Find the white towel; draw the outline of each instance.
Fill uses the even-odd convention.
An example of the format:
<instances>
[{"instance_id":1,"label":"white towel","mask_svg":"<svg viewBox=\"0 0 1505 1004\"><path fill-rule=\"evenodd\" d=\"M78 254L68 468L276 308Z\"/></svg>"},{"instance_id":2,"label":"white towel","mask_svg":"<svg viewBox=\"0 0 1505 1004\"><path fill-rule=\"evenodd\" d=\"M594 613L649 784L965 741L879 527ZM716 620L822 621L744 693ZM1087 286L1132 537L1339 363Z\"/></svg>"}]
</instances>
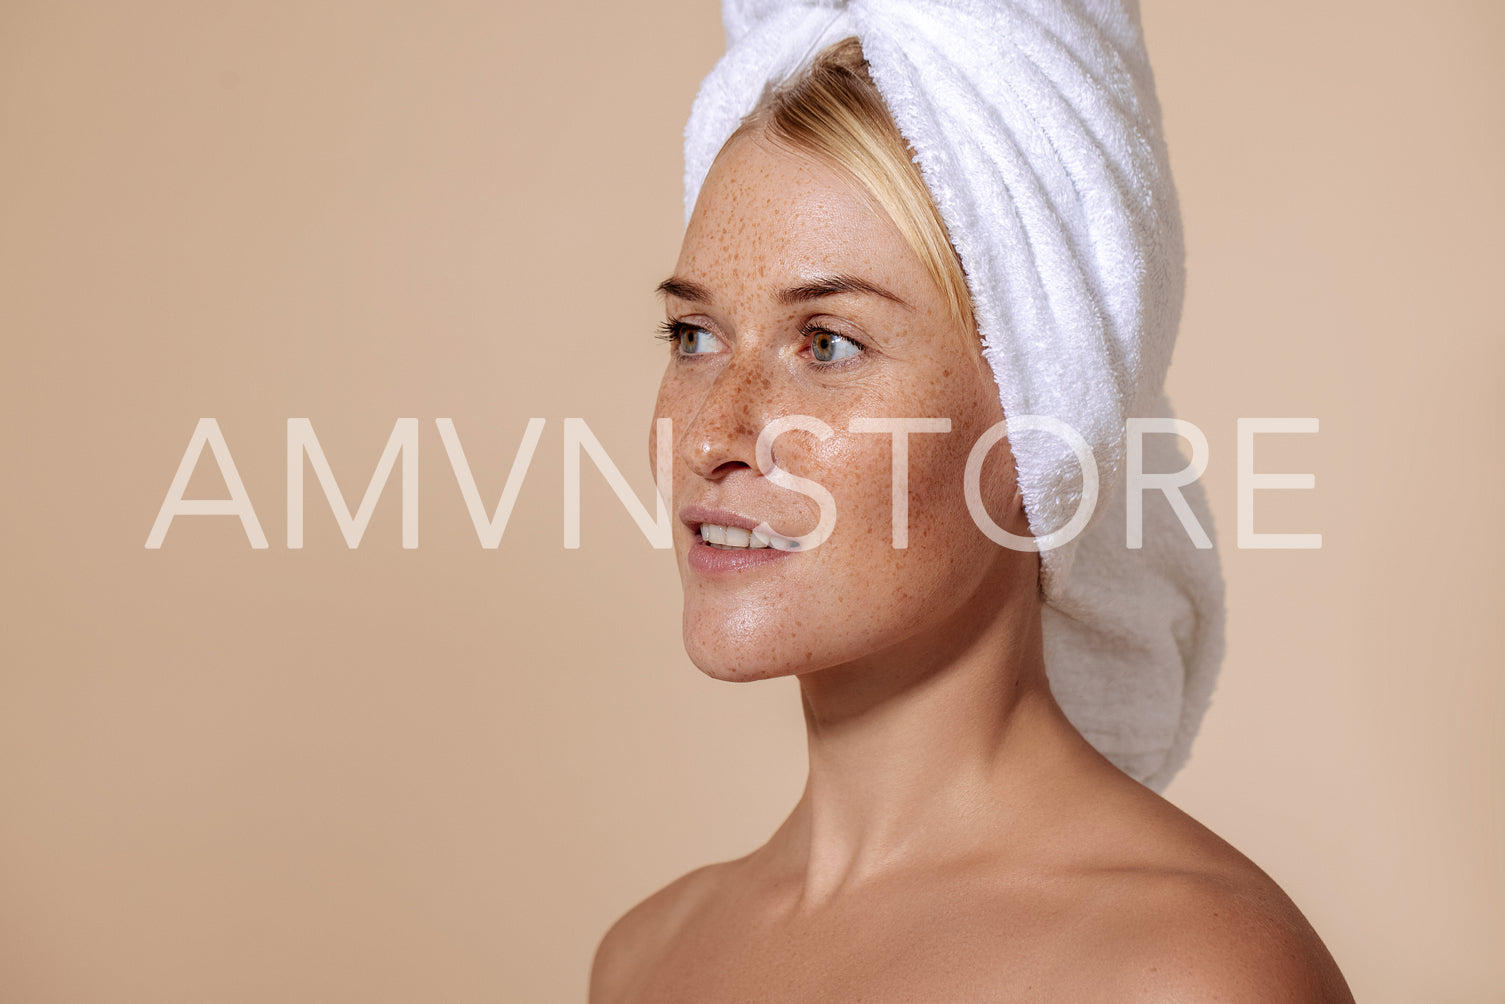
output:
<instances>
[{"instance_id":1,"label":"white towel","mask_svg":"<svg viewBox=\"0 0 1505 1004\"><path fill-rule=\"evenodd\" d=\"M1210 697L1223 652L1223 582L1215 550L1195 548L1164 495L1144 494L1144 548L1128 549L1125 528L1125 419L1171 415L1162 389L1181 313L1185 272L1181 225L1136 5L1132 0L723 0L728 50L702 84L686 129L686 217L717 152L770 85L780 83L824 47L850 35L859 38L875 82L915 156L963 263L984 348L999 386L1005 416L1048 415L1077 429L1094 452L1100 478L1100 498L1087 529L1069 544L1042 552L1047 668L1055 698L1090 742L1132 776L1161 790L1184 762ZM1032 533L1039 539L1068 524L1083 496L1080 468L1070 443L1040 431L1009 436ZM1187 466L1171 434L1145 436L1145 472L1174 472ZM1183 490L1197 521L1212 535L1205 497L1196 483Z\"/></svg>"}]
</instances>

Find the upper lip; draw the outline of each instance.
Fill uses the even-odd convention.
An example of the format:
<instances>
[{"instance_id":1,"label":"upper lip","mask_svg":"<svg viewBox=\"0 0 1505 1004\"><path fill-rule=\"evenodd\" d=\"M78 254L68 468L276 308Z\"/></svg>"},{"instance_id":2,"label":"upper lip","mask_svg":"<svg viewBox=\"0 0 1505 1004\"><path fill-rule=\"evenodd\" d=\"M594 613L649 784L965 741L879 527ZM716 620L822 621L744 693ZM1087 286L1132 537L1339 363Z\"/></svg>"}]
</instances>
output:
<instances>
[{"instance_id":1,"label":"upper lip","mask_svg":"<svg viewBox=\"0 0 1505 1004\"><path fill-rule=\"evenodd\" d=\"M766 521L748 517L728 510L691 505L680 510L680 520L693 531L703 524L708 524L743 528L750 531L754 530Z\"/></svg>"}]
</instances>

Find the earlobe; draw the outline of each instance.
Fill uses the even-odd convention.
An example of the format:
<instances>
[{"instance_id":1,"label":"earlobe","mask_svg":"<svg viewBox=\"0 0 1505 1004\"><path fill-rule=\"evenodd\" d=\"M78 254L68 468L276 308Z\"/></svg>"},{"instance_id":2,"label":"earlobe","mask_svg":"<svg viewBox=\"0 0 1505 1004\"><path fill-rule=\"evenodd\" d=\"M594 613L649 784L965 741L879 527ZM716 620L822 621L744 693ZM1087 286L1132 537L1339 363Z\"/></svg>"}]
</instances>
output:
<instances>
[{"instance_id":1,"label":"earlobe","mask_svg":"<svg viewBox=\"0 0 1505 1004\"><path fill-rule=\"evenodd\" d=\"M1009 525L1021 536L1033 536L1030 526L1022 490L1017 479L1017 473L1013 466L1011 458L1009 467L1012 484L1008 515Z\"/></svg>"}]
</instances>

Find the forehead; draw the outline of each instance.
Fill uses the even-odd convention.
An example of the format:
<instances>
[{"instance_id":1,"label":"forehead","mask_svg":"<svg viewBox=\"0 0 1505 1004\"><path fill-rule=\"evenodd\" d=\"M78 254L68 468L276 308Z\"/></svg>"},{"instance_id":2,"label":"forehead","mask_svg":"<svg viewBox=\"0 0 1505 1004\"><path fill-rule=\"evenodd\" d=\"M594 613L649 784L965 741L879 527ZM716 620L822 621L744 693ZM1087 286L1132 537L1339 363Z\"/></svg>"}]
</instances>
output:
<instances>
[{"instance_id":1,"label":"forehead","mask_svg":"<svg viewBox=\"0 0 1505 1004\"><path fill-rule=\"evenodd\" d=\"M737 137L719 154L703 186L686 232L677 273L720 289L729 285L771 290L816 274L853 274L871 280L917 306L939 295L923 267L886 214L871 204L850 179L813 157L788 151L755 134Z\"/></svg>"}]
</instances>

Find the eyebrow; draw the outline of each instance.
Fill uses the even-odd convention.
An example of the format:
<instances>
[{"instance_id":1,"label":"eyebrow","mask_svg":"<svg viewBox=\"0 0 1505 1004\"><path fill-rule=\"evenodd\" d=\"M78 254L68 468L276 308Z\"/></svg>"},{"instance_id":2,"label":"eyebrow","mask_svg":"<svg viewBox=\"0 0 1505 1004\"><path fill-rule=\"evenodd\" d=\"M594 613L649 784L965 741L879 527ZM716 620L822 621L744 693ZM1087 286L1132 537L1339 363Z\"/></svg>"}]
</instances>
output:
<instances>
[{"instance_id":1,"label":"eyebrow","mask_svg":"<svg viewBox=\"0 0 1505 1004\"><path fill-rule=\"evenodd\" d=\"M820 298L847 293L860 293L879 297L913 310L903 299L870 281L848 274L833 274L819 276L780 291L775 298L781 304L792 305ZM709 303L714 299L711 291L701 284L672 275L655 287L659 293L692 302Z\"/></svg>"},{"instance_id":2,"label":"eyebrow","mask_svg":"<svg viewBox=\"0 0 1505 1004\"><path fill-rule=\"evenodd\" d=\"M709 303L714 299L708 288L698 283L675 276L672 276L658 284L656 291L661 294L692 302Z\"/></svg>"}]
</instances>

